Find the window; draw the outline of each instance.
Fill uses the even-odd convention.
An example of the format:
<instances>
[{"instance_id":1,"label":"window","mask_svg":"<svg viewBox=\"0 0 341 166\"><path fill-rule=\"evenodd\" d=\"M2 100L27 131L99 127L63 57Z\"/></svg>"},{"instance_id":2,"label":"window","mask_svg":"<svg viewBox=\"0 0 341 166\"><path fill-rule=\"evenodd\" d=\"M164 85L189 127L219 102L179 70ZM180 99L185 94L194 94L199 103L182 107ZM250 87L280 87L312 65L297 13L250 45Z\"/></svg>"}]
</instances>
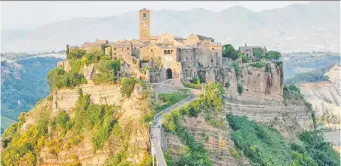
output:
<instances>
[{"instance_id":1,"label":"window","mask_svg":"<svg viewBox=\"0 0 341 166\"><path fill-rule=\"evenodd\" d=\"M115 46L114 49L115 50L116 50Z\"/></svg>"},{"instance_id":2,"label":"window","mask_svg":"<svg viewBox=\"0 0 341 166\"><path fill-rule=\"evenodd\" d=\"M214 48L211 49L214 50Z\"/></svg>"},{"instance_id":3,"label":"window","mask_svg":"<svg viewBox=\"0 0 341 166\"><path fill-rule=\"evenodd\" d=\"M179 49L179 52L181 52L181 49Z\"/></svg>"},{"instance_id":4,"label":"window","mask_svg":"<svg viewBox=\"0 0 341 166\"><path fill-rule=\"evenodd\" d=\"M143 20L146 20L146 13L143 13Z\"/></svg>"},{"instance_id":5,"label":"window","mask_svg":"<svg viewBox=\"0 0 341 166\"><path fill-rule=\"evenodd\" d=\"M129 48L126 49L129 50Z\"/></svg>"},{"instance_id":6,"label":"window","mask_svg":"<svg viewBox=\"0 0 341 166\"><path fill-rule=\"evenodd\" d=\"M164 50L164 54L167 54L167 52L168 51Z\"/></svg>"},{"instance_id":7,"label":"window","mask_svg":"<svg viewBox=\"0 0 341 166\"><path fill-rule=\"evenodd\" d=\"M171 54L173 54L173 50L171 50Z\"/></svg>"},{"instance_id":8,"label":"window","mask_svg":"<svg viewBox=\"0 0 341 166\"><path fill-rule=\"evenodd\" d=\"M116 53L113 54L116 55Z\"/></svg>"}]
</instances>

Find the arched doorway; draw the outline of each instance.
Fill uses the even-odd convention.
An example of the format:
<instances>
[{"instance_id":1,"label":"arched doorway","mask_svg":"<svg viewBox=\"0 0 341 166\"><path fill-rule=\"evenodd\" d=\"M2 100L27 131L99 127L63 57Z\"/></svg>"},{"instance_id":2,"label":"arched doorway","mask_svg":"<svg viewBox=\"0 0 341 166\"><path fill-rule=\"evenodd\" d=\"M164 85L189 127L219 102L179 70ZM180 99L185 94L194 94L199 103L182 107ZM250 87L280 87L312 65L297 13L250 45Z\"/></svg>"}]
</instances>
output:
<instances>
[{"instance_id":1,"label":"arched doorway","mask_svg":"<svg viewBox=\"0 0 341 166\"><path fill-rule=\"evenodd\" d=\"M172 79L173 78L172 73L172 71L169 67L166 71L167 80L168 79Z\"/></svg>"}]
</instances>

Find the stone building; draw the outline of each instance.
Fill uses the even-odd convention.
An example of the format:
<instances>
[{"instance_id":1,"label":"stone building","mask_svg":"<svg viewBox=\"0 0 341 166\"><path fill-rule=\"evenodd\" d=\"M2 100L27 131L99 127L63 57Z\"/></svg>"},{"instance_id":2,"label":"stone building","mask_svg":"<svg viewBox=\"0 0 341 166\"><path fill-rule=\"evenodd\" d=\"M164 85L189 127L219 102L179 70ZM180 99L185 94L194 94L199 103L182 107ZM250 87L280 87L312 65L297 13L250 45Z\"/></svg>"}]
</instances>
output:
<instances>
[{"instance_id":1,"label":"stone building","mask_svg":"<svg viewBox=\"0 0 341 166\"><path fill-rule=\"evenodd\" d=\"M95 42L86 42L79 47L79 48L88 51L86 52L90 52L101 51L102 47L106 47L108 43L108 40L99 40L97 38Z\"/></svg>"},{"instance_id":2,"label":"stone building","mask_svg":"<svg viewBox=\"0 0 341 166\"><path fill-rule=\"evenodd\" d=\"M122 41L110 42L103 40L96 40L96 42L86 42L80 47L88 51L94 48L101 48L101 46L106 45L105 54L108 55L112 51L112 58L121 60L121 69L120 74L134 76L150 82L160 82L166 80L166 79L179 78L187 80L199 76L198 72L205 72L206 68L217 68L222 66L222 44L214 42L214 39L202 35L192 34L185 38L175 36L167 32L157 36L151 36L150 30L151 20L150 22L151 11L144 8L139 11L139 35L140 39L124 40Z\"/></svg>"},{"instance_id":3,"label":"stone building","mask_svg":"<svg viewBox=\"0 0 341 166\"><path fill-rule=\"evenodd\" d=\"M265 47L255 46L247 46L245 43L245 46L243 46L239 47L239 52L243 53L249 57L249 58L253 58L254 56L254 52L256 49L260 49L261 50L263 55L265 55L267 53L267 49Z\"/></svg>"}]
</instances>

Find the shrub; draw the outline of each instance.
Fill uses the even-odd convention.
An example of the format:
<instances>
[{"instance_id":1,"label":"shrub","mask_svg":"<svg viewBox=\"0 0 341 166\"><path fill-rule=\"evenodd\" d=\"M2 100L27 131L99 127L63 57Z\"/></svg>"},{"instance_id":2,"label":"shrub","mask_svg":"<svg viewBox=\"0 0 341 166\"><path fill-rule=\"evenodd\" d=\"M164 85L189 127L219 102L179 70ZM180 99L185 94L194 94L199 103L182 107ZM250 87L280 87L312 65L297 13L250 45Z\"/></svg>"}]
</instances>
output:
<instances>
[{"instance_id":1,"label":"shrub","mask_svg":"<svg viewBox=\"0 0 341 166\"><path fill-rule=\"evenodd\" d=\"M177 92L169 94L161 94L160 93L159 98L162 100L163 104L157 107L156 110L158 112L165 109L186 98L187 96L188 98L188 93L183 93L180 91L178 92Z\"/></svg>"},{"instance_id":2,"label":"shrub","mask_svg":"<svg viewBox=\"0 0 341 166\"><path fill-rule=\"evenodd\" d=\"M120 61L118 60L100 60L100 62L99 63L95 65L95 69L99 72L93 76L93 80L95 84L108 83L113 82L115 79L115 72L120 70Z\"/></svg>"},{"instance_id":3,"label":"shrub","mask_svg":"<svg viewBox=\"0 0 341 166\"><path fill-rule=\"evenodd\" d=\"M66 112L64 111L63 111L59 113L56 118L56 125L61 129L64 134L69 130L71 129L72 125L69 120L69 118Z\"/></svg>"},{"instance_id":4,"label":"shrub","mask_svg":"<svg viewBox=\"0 0 341 166\"><path fill-rule=\"evenodd\" d=\"M238 80L239 75L240 77L241 75L241 69L239 67L239 62L233 62L232 65L234 69L235 73L235 74Z\"/></svg>"},{"instance_id":5,"label":"shrub","mask_svg":"<svg viewBox=\"0 0 341 166\"><path fill-rule=\"evenodd\" d=\"M237 85L237 90L240 96L243 92L243 86L240 84Z\"/></svg>"},{"instance_id":6,"label":"shrub","mask_svg":"<svg viewBox=\"0 0 341 166\"><path fill-rule=\"evenodd\" d=\"M300 92L299 88L297 88L297 87L293 85L288 85L290 86L285 85L283 91L284 103L287 104L304 104L304 98L302 94Z\"/></svg>"},{"instance_id":7,"label":"shrub","mask_svg":"<svg viewBox=\"0 0 341 166\"><path fill-rule=\"evenodd\" d=\"M84 75L72 72L66 72L62 69L58 67L49 72L47 77L50 88L51 89L57 89L67 87L74 87L77 85L82 84L87 82L84 76Z\"/></svg>"},{"instance_id":8,"label":"shrub","mask_svg":"<svg viewBox=\"0 0 341 166\"><path fill-rule=\"evenodd\" d=\"M202 85L200 84L184 83L183 84L184 86L188 88L195 89L201 89L202 87Z\"/></svg>"},{"instance_id":9,"label":"shrub","mask_svg":"<svg viewBox=\"0 0 341 166\"><path fill-rule=\"evenodd\" d=\"M135 78L124 77L121 79L120 88L121 94L125 97L130 97L134 89L135 85L137 82Z\"/></svg>"},{"instance_id":10,"label":"shrub","mask_svg":"<svg viewBox=\"0 0 341 166\"><path fill-rule=\"evenodd\" d=\"M224 104L223 97L224 94L224 90L221 84L219 83L210 83L205 86L205 93L203 96L203 97L205 104L206 105L214 110L222 110Z\"/></svg>"},{"instance_id":11,"label":"shrub","mask_svg":"<svg viewBox=\"0 0 341 166\"><path fill-rule=\"evenodd\" d=\"M75 73L79 73L82 66L82 61L80 60L70 60L69 63L70 61L71 71L71 72Z\"/></svg>"},{"instance_id":12,"label":"shrub","mask_svg":"<svg viewBox=\"0 0 341 166\"><path fill-rule=\"evenodd\" d=\"M286 165L291 158L290 153L291 151L289 146L285 142L285 141L278 132L274 131L273 129L259 124L254 121L249 121L246 116L240 117L242 116L227 115L227 119L230 126L235 132L232 133L232 138L237 148L241 150L253 163L261 165Z\"/></svg>"},{"instance_id":13,"label":"shrub","mask_svg":"<svg viewBox=\"0 0 341 166\"><path fill-rule=\"evenodd\" d=\"M253 64L252 65L252 66L257 68L261 68L265 66L265 62L261 61L259 61Z\"/></svg>"},{"instance_id":14,"label":"shrub","mask_svg":"<svg viewBox=\"0 0 341 166\"><path fill-rule=\"evenodd\" d=\"M69 52L68 57L69 58L73 60L80 59L86 54L86 51L81 49L75 48L73 49Z\"/></svg>"}]
</instances>

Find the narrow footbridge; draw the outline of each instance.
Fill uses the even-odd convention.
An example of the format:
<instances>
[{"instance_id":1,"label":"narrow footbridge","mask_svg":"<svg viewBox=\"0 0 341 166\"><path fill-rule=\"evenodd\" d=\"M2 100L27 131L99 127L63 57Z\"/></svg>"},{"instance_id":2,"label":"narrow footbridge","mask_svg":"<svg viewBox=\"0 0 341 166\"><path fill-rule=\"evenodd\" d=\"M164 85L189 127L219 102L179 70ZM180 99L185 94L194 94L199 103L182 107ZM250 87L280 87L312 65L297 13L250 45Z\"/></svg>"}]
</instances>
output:
<instances>
[{"instance_id":1,"label":"narrow footbridge","mask_svg":"<svg viewBox=\"0 0 341 166\"><path fill-rule=\"evenodd\" d=\"M167 165L163 154L162 148L165 143L165 138L162 137L162 132L161 134L162 128L162 121L163 115L169 113L177 108L189 103L190 102L196 99L199 96L197 96L193 94L192 95L181 101L165 109L158 113L154 116L154 121L151 127L150 135L151 139L151 148L152 160L152 164L158 166L165 166Z\"/></svg>"}]
</instances>

